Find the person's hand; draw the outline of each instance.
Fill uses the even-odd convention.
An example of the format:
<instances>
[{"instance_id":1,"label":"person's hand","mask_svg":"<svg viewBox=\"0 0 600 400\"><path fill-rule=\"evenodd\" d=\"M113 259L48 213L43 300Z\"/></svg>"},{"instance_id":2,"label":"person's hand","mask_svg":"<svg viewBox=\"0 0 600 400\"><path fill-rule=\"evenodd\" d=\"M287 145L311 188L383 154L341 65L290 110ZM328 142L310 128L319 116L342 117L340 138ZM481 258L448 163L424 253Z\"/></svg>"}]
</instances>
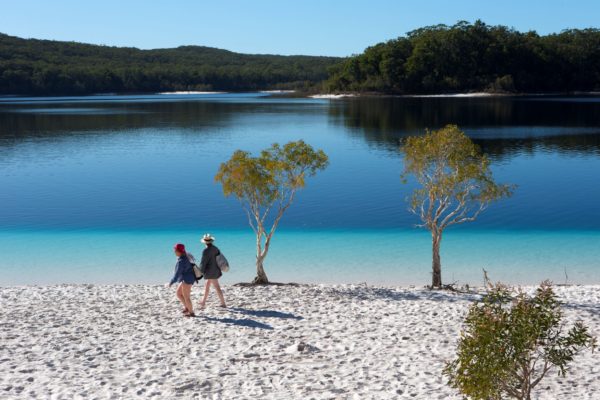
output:
<instances>
[{"instance_id":1,"label":"person's hand","mask_svg":"<svg viewBox=\"0 0 600 400\"><path fill-rule=\"evenodd\" d=\"M168 288L172 285L170 283L166 283L164 286L167 288Z\"/></svg>"}]
</instances>

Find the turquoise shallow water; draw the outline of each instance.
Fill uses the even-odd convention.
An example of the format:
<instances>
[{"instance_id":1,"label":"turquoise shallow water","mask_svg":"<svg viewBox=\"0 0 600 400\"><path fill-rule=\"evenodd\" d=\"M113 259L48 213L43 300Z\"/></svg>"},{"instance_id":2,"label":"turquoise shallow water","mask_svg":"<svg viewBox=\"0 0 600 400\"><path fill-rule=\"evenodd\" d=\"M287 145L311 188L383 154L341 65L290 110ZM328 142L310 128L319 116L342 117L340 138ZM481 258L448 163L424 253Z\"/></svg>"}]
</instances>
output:
<instances>
[{"instance_id":1,"label":"turquoise shallow water","mask_svg":"<svg viewBox=\"0 0 600 400\"><path fill-rule=\"evenodd\" d=\"M441 246L444 282L481 283L482 267L495 279L518 283L535 283L545 278L564 283L566 270L569 282L600 283L600 97L514 98L357 98L338 101L274 98L252 93L180 96L95 96L76 98L0 98L0 285L77 282L120 283L158 283L168 280L174 262L171 247L178 240L192 246L192 252L199 255L198 237L207 230L217 235L234 268L223 279L229 283L253 279L254 239L237 201L225 198L213 179L218 166L237 149L257 151L275 142L302 139L330 155L330 167L309 181L283 219L265 266L272 281L391 284L427 284L430 280L430 238L426 232L411 228L417 221L406 209L406 199L415 184L401 185L402 159L398 151L399 139L450 123L457 123L489 155L497 181L519 185L513 197L491 206L476 222L449 229Z\"/></svg>"},{"instance_id":2,"label":"turquoise shallow water","mask_svg":"<svg viewBox=\"0 0 600 400\"><path fill-rule=\"evenodd\" d=\"M0 231L0 251L3 265L2 284L109 283L161 283L168 280L174 264L170 246L177 241L185 242L193 254L200 254L199 233L191 231L73 231L53 231L28 232ZM266 265L270 280L321 283L362 283L390 285L425 284L430 280L430 237L426 232L415 230L283 230L276 235ZM481 284L483 267L493 279L519 284L534 284L545 279L564 284L566 271L570 283L600 283L597 266L600 255L600 231L487 231L448 230L442 246L443 275L446 282ZM248 230L214 231L220 247L230 260L233 269L222 278L227 283L252 280L255 271L253 263L254 241L252 232Z\"/></svg>"}]
</instances>

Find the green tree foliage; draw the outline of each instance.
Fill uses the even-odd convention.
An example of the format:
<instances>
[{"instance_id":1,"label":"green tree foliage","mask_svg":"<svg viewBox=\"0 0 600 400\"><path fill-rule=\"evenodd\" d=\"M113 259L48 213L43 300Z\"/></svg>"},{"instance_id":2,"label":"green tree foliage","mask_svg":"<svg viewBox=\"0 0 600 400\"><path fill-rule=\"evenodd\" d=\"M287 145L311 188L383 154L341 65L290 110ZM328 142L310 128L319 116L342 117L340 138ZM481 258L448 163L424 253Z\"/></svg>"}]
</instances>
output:
<instances>
[{"instance_id":1,"label":"green tree foliage","mask_svg":"<svg viewBox=\"0 0 600 400\"><path fill-rule=\"evenodd\" d=\"M530 399L532 391L551 370L556 369L559 375L564 376L568 371L568 366L584 348L594 348L595 340L581 322L576 322L570 329L566 330L560 304L549 282L543 282L534 295L530 296L520 290L514 297L511 289L499 284L489 286L488 292L481 301L476 302L470 307L458 345L457 358L446 365L444 372L449 378L449 383L461 393L469 398L482 400L511 398L518 399Z\"/></svg>"},{"instance_id":2,"label":"green tree foliage","mask_svg":"<svg viewBox=\"0 0 600 400\"><path fill-rule=\"evenodd\" d=\"M402 37L367 48L362 54L350 58L331 68L326 87L331 91L372 91L390 93L432 93L466 91L534 92L581 91L600 89L600 29L570 29L557 34L541 36L534 32L519 32L504 26L489 26L479 20L472 24L463 21L451 26L441 25L431 26L415 30Z\"/></svg>"},{"instance_id":3,"label":"green tree foliage","mask_svg":"<svg viewBox=\"0 0 600 400\"><path fill-rule=\"evenodd\" d=\"M217 174L214 179L221 184L225 196L234 196L241 202L242 206L247 214L249 223L256 235L256 244L257 248L256 259L257 275L253 283L268 283L268 279L264 269L264 261L269 251L271 240L285 211L290 207L294 200L296 192L305 187L305 179L326 168L328 164L328 158L322 150L315 150L310 146L301 140L294 142L290 142L282 146L276 143L256 157L247 152L239 150L235 152L229 160L221 165Z\"/></svg>"},{"instance_id":4,"label":"green tree foliage","mask_svg":"<svg viewBox=\"0 0 600 400\"><path fill-rule=\"evenodd\" d=\"M240 54L214 48L195 46L186 46L170 49L142 50L134 48L124 48L45 40L25 39L0 34L0 94L82 94L114 92L118 93L135 92L153 92L183 90L220 90L231 91L302 88L316 84L327 78L327 68L341 59L332 57L259 55Z\"/></svg>"},{"instance_id":5,"label":"green tree foliage","mask_svg":"<svg viewBox=\"0 0 600 400\"><path fill-rule=\"evenodd\" d=\"M410 201L410 211L419 216L423 223L417 226L430 229L432 237L432 287L442 288L440 246L444 230L451 225L474 221L478 216L491 202L511 194L511 186L495 184L489 165L489 160L467 136L454 125L449 125L436 131L429 131L423 136L406 137L401 148L404 158L404 166L403 178L412 175L420 186L414 191Z\"/></svg>"}]
</instances>

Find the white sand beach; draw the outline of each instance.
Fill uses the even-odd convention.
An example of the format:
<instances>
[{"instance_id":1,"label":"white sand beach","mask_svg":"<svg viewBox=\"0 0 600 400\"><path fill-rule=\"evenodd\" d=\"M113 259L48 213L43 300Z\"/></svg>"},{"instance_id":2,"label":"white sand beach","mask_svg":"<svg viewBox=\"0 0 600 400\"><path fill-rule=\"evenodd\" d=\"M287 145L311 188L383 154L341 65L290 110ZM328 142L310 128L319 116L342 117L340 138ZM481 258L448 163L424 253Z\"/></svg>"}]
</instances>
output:
<instances>
[{"instance_id":1,"label":"white sand beach","mask_svg":"<svg viewBox=\"0 0 600 400\"><path fill-rule=\"evenodd\" d=\"M472 92L468 93L463 93L441 94L434 94L412 95L406 95L401 97L408 97L431 98L436 98L438 97L443 98L447 97L450 98L473 97L493 97L506 96L506 94L500 93L478 92Z\"/></svg>"},{"instance_id":2,"label":"white sand beach","mask_svg":"<svg viewBox=\"0 0 600 400\"><path fill-rule=\"evenodd\" d=\"M311 98L318 99L337 99L351 97L355 97L358 95L350 93L346 93L348 94L317 94L308 96Z\"/></svg>"},{"instance_id":3,"label":"white sand beach","mask_svg":"<svg viewBox=\"0 0 600 400\"><path fill-rule=\"evenodd\" d=\"M452 358L463 317L473 296L413 288L390 288L344 285L327 286L245 287L226 286L224 290L230 307L227 311L217 308L216 298L194 319L182 317L173 290L158 286L126 286L63 285L44 287L0 287L0 399L44 398L61 399L84 398L147 398L258 399L459 399L441 374L444 362ZM597 354L587 352L576 359L570 375L560 379L554 373L538 387L534 399L600 399L600 365ZM569 286L555 289L565 303L567 320L583 319L597 336L600 331L600 286ZM198 301L199 289L194 287L194 300Z\"/></svg>"},{"instance_id":4,"label":"white sand beach","mask_svg":"<svg viewBox=\"0 0 600 400\"><path fill-rule=\"evenodd\" d=\"M200 94L221 94L226 93L228 92L220 91L174 91L170 92L160 92L156 94L165 95L181 95Z\"/></svg>"},{"instance_id":5,"label":"white sand beach","mask_svg":"<svg viewBox=\"0 0 600 400\"><path fill-rule=\"evenodd\" d=\"M432 98L456 98L483 97L491 97L506 96L506 94L497 93L481 92L471 92L469 93L462 93L440 94L426 94L404 95L400 95L397 97ZM355 97L360 96L360 94L352 93L343 93L339 94L321 94L311 95L307 97L317 99L338 99L350 97Z\"/></svg>"},{"instance_id":6,"label":"white sand beach","mask_svg":"<svg viewBox=\"0 0 600 400\"><path fill-rule=\"evenodd\" d=\"M297 91L295 90L261 90L260 93L273 94L281 94L290 93L294 93Z\"/></svg>"}]
</instances>

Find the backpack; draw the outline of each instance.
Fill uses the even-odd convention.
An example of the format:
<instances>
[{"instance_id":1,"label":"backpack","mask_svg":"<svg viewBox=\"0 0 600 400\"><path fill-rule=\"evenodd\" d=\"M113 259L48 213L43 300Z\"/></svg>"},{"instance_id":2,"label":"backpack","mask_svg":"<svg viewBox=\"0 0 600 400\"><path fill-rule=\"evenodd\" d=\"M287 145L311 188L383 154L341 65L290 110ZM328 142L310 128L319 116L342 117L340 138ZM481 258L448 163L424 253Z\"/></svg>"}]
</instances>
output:
<instances>
[{"instance_id":1,"label":"backpack","mask_svg":"<svg viewBox=\"0 0 600 400\"><path fill-rule=\"evenodd\" d=\"M193 273L196 281L200 281L203 277L203 275L196 263L195 259L193 255L189 253L187 253L187 257L188 259L191 264Z\"/></svg>"},{"instance_id":2,"label":"backpack","mask_svg":"<svg viewBox=\"0 0 600 400\"><path fill-rule=\"evenodd\" d=\"M228 261L223 254L219 251L219 252L216 256L216 261L217 265L223 273L224 272L228 272L230 268L229 265Z\"/></svg>"}]
</instances>

